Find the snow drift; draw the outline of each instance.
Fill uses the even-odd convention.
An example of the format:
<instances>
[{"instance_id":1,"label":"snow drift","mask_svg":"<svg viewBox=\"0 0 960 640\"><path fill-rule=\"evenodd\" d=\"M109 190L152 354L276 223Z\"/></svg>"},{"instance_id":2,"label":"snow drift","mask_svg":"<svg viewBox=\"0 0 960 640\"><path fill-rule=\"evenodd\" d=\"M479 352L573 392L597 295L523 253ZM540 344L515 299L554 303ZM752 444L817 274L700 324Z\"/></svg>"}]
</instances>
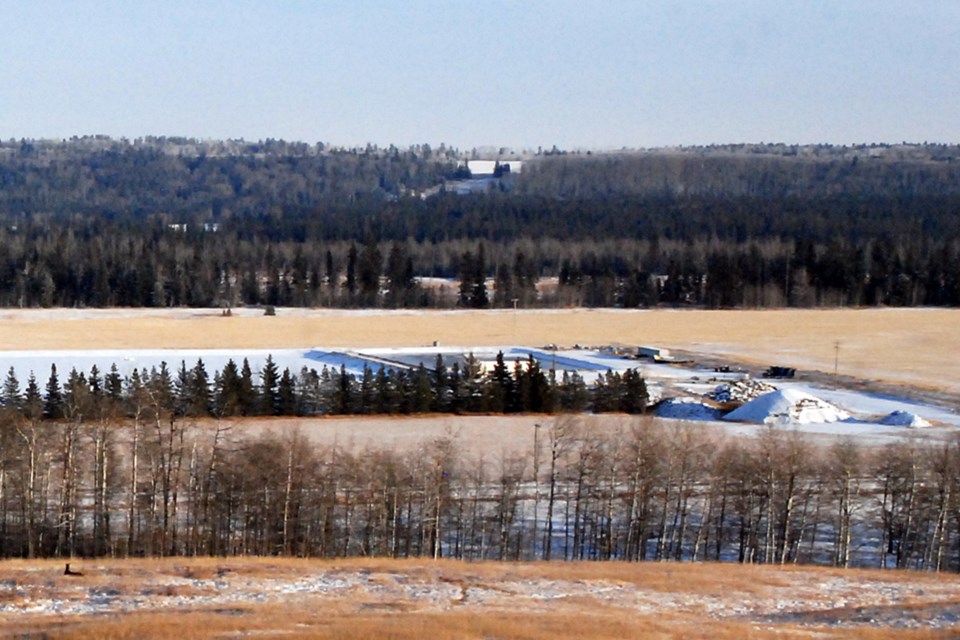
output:
<instances>
[{"instance_id":1,"label":"snow drift","mask_svg":"<svg viewBox=\"0 0 960 640\"><path fill-rule=\"evenodd\" d=\"M809 424L838 422L850 418L847 412L814 396L798 390L787 388L765 394L747 403L723 417L722 420L763 424Z\"/></svg>"},{"instance_id":2,"label":"snow drift","mask_svg":"<svg viewBox=\"0 0 960 640\"><path fill-rule=\"evenodd\" d=\"M656 416L660 418L695 421L710 421L715 420L720 416L721 411L705 404L696 398L688 397L678 397L665 400L656 407Z\"/></svg>"}]
</instances>

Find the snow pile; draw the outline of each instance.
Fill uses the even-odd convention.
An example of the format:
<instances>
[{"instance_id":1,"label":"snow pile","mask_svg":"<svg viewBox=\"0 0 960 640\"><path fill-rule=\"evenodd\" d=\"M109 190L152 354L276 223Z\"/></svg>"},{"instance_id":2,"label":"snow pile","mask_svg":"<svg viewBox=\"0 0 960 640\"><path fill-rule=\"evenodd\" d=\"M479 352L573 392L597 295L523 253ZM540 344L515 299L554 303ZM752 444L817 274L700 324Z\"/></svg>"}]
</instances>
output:
<instances>
[{"instance_id":1,"label":"snow pile","mask_svg":"<svg viewBox=\"0 0 960 640\"><path fill-rule=\"evenodd\" d=\"M730 384L723 384L716 387L713 391L708 394L710 398L718 402L724 403L729 402L738 402L745 403L755 399L763 395L776 391L776 387L767 383L757 380L751 380L747 379Z\"/></svg>"},{"instance_id":2,"label":"snow pile","mask_svg":"<svg viewBox=\"0 0 960 640\"><path fill-rule=\"evenodd\" d=\"M895 426L903 426L915 428L930 427L931 423L923 418L913 413L906 411L897 410L892 412L878 421L881 424Z\"/></svg>"},{"instance_id":3,"label":"snow pile","mask_svg":"<svg viewBox=\"0 0 960 640\"><path fill-rule=\"evenodd\" d=\"M751 401L723 417L724 420L762 424L804 424L829 423L845 420L850 417L847 412L829 403L797 389L782 389L764 395Z\"/></svg>"},{"instance_id":4,"label":"snow pile","mask_svg":"<svg viewBox=\"0 0 960 640\"><path fill-rule=\"evenodd\" d=\"M656 416L661 418L683 420L709 421L718 419L722 412L706 405L701 401L692 397L678 397L668 399L659 404L656 410Z\"/></svg>"}]
</instances>

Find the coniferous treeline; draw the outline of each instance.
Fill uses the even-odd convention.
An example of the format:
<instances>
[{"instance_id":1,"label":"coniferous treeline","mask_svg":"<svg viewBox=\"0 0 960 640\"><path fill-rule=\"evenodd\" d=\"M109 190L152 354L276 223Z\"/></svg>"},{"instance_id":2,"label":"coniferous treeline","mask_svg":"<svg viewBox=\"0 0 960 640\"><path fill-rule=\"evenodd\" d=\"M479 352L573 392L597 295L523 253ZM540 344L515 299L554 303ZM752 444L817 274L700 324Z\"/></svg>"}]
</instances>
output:
<instances>
[{"instance_id":1,"label":"coniferous treeline","mask_svg":"<svg viewBox=\"0 0 960 640\"><path fill-rule=\"evenodd\" d=\"M454 306L615 306L694 305L699 306L960 305L960 164L954 162L955 148L941 145L794 148L774 145L599 156L544 154L528 159L523 171L487 194L458 195L451 190L420 198L428 190L469 176L459 162L471 156L446 147L338 149L279 141L206 143L179 139L112 140L97 138L58 143L27 141L0 143L0 306L230 306L252 304L365 307ZM430 278L459 279L444 290L423 283ZM558 287L535 287L554 277Z\"/></svg>"},{"instance_id":2,"label":"coniferous treeline","mask_svg":"<svg viewBox=\"0 0 960 640\"><path fill-rule=\"evenodd\" d=\"M650 400L645 382L638 370L609 371L588 382L575 372L544 371L533 356L508 364L500 351L492 368L486 373L472 354L448 367L439 354L432 369L422 366L416 368L366 367L359 377L343 368L323 367L320 371L305 367L295 374L285 367L282 373L270 355L256 373L245 358L240 365L229 359L223 369L209 373L201 358L191 368L184 362L173 372L164 361L158 368L135 370L128 376L121 376L114 364L105 375L95 365L88 373L72 369L62 383L55 364L42 388L33 372L22 386L13 368L9 369L0 394L0 402L11 419L58 420L68 416L100 415L107 407L113 416L133 416L139 397L146 392L159 409L175 418L193 418L251 416L290 416L449 413L512 413L605 412L644 413Z\"/></svg>"},{"instance_id":3,"label":"coniferous treeline","mask_svg":"<svg viewBox=\"0 0 960 640\"><path fill-rule=\"evenodd\" d=\"M0 229L0 306L48 307L163 306L228 307L245 305L379 307L511 307L515 298L521 306L614 306L627 308L666 305L730 307L881 305L960 305L960 240L946 232L931 236L919 229L893 238L864 236L862 241L771 238L739 241L715 239L686 240L615 238L566 241L528 238L499 242L453 239L441 242L316 242L242 240L223 231L182 233L157 224L148 233L101 220L54 225L26 222ZM423 278L429 276L452 280L440 286ZM544 288L545 277L558 284Z\"/></svg>"}]
</instances>

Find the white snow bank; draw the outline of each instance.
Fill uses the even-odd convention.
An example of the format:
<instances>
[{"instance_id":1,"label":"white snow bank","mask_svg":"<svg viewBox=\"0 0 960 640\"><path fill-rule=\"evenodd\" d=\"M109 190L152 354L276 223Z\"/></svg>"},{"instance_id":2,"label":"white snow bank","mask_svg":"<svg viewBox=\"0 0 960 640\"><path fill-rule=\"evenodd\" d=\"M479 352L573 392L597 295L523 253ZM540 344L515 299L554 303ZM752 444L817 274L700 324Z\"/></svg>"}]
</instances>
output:
<instances>
[{"instance_id":1,"label":"white snow bank","mask_svg":"<svg viewBox=\"0 0 960 640\"><path fill-rule=\"evenodd\" d=\"M656 416L660 418L697 421L712 421L717 419L721 412L714 408L708 406L696 398L688 397L678 397L665 400L656 408Z\"/></svg>"},{"instance_id":2,"label":"white snow bank","mask_svg":"<svg viewBox=\"0 0 960 640\"><path fill-rule=\"evenodd\" d=\"M903 426L915 428L930 427L931 423L923 418L913 413L906 411L897 410L890 413L878 421L880 424L896 426Z\"/></svg>"},{"instance_id":3,"label":"white snow bank","mask_svg":"<svg viewBox=\"0 0 960 640\"><path fill-rule=\"evenodd\" d=\"M811 424L836 422L848 419L850 415L845 411L816 397L796 389L787 388L768 393L751 401L723 417L723 420L764 424Z\"/></svg>"}]
</instances>

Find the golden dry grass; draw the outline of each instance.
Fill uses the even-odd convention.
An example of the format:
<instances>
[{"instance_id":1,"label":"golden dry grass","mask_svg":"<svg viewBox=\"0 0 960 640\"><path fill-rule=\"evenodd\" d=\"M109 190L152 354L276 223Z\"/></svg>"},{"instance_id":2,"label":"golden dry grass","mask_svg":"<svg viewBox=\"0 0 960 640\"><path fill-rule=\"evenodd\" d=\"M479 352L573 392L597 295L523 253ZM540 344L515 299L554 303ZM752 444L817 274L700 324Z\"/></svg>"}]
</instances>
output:
<instances>
[{"instance_id":1,"label":"golden dry grass","mask_svg":"<svg viewBox=\"0 0 960 640\"><path fill-rule=\"evenodd\" d=\"M929 613L960 606L960 576L889 572L706 564L548 563L522 564L511 563L370 559L339 560L178 558L142 560L100 560L75 563L84 573L83 578L64 578L60 561L0 562L0 579L8 590L29 590L20 606L45 598L77 603L94 594L108 594L118 601L135 599L141 606L126 612L119 606L96 613L17 613L16 604L0 601L0 635L76 638L170 638L174 639L249 637L445 639L464 638L738 638L795 637L938 638L955 637L960 627L926 624ZM276 585L321 578L334 587L300 590L276 597ZM892 597L873 595L890 584L897 588ZM919 621L912 631L897 626L906 619Z\"/></svg>"},{"instance_id":2,"label":"golden dry grass","mask_svg":"<svg viewBox=\"0 0 960 640\"><path fill-rule=\"evenodd\" d=\"M649 344L719 354L742 360L832 371L839 341L839 372L857 377L901 381L943 389L960 389L960 360L951 356L960 351L960 309L873 309L818 310L741 310L727 311L665 310L642 311L596 310L386 312L372 313L342 311L279 309L277 317L266 317L256 310L237 310L231 318L222 318L217 310L111 310L101 311L39 310L0 312L0 350L166 348L293 348L323 345L332 347L425 346L437 341L445 345L473 346L516 344L535 345L554 343L562 345Z\"/></svg>"},{"instance_id":3,"label":"golden dry grass","mask_svg":"<svg viewBox=\"0 0 960 640\"><path fill-rule=\"evenodd\" d=\"M229 439L254 438L267 434L284 439L294 433L302 435L308 442L321 447L335 446L353 453L381 450L400 451L414 451L442 439L449 439L458 451L471 456L483 456L485 462L493 468L510 456L531 454L533 448L536 424L546 429L561 419L553 415L505 415L458 416L452 415L394 416L342 416L271 418L239 418L224 420L221 425L230 425ZM614 414L581 415L577 419L584 432L601 437L613 437L621 433L628 435L634 427L650 421L649 417ZM211 439L214 427L210 421L197 423L206 441ZM719 432L703 436L719 442L725 436ZM539 437L547 437L544 430Z\"/></svg>"},{"instance_id":4,"label":"golden dry grass","mask_svg":"<svg viewBox=\"0 0 960 640\"><path fill-rule=\"evenodd\" d=\"M797 607L828 607L827 597L853 601L889 583L905 594L898 603L881 605L888 622L931 607L959 606L960 577L923 574L727 565L584 563L507 564L371 560L341 561L182 559L81 562L74 566L86 574L79 580L62 576L62 562L0 562L0 634L76 638L228 638L232 637L407 638L728 638L796 637L929 638L957 637L960 627L906 629L848 621L850 626L827 625L821 618L797 619L745 615L709 616L705 603L734 606L763 601L778 593L798 600ZM860 377L903 381L944 389L960 390L960 331L960 310L594 311L455 312L367 314L281 310L276 318L250 311L222 319L216 311L3 312L0 316L0 350L164 348L294 348L321 345L336 347L450 345L546 344L653 344L753 361L833 371L835 342L840 342L840 372ZM293 580L312 574L354 575L361 571L385 592L349 588L330 595L281 598L265 603L250 599L227 604L210 600L218 591L216 580L259 580ZM165 602L165 609L89 614L24 613L36 599L84 600L95 592L142 598L146 607ZM477 447L495 458L505 446L504 429L515 429L518 441L528 442L539 416L506 417L501 428L491 429L487 418L476 418ZM461 589L466 601L451 600L440 605L396 594L397 576L427 587ZM355 419L310 421L310 433L324 431L334 442L365 444ZM526 583L570 590L565 597L542 600L511 591ZM398 443L413 431L399 419L362 420L382 446L384 424L395 424ZM599 585L636 591L644 606L623 598L606 599L579 586ZM437 436L473 433L463 419L431 418ZM486 606L471 599L469 588L490 593L497 606ZM853 614L846 603L830 613L843 620ZM651 609L648 604L661 601L675 604ZM298 426L290 421L277 421L276 427ZM819 586L835 583L829 596Z\"/></svg>"}]
</instances>

